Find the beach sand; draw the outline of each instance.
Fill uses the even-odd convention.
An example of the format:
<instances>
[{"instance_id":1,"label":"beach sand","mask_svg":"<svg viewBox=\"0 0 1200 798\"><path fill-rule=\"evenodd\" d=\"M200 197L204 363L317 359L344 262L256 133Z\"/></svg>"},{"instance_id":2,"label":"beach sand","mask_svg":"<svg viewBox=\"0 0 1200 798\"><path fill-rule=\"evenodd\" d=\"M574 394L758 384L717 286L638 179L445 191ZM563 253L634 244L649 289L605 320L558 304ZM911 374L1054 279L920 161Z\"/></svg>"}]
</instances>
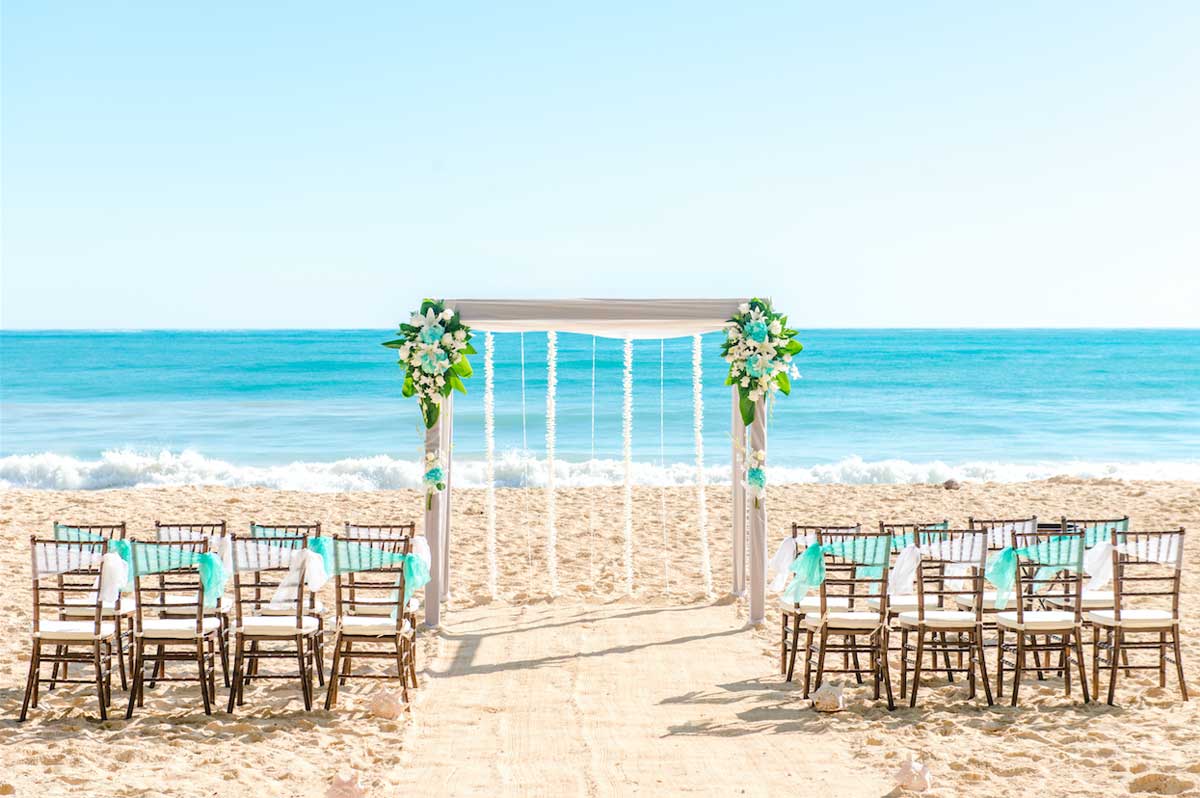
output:
<instances>
[{"instance_id":1,"label":"beach sand","mask_svg":"<svg viewBox=\"0 0 1200 798\"><path fill-rule=\"evenodd\" d=\"M543 491L498 490L499 599L488 596L483 490L457 490L453 498L452 595L442 630L420 635L421 683L410 716L384 721L366 711L371 693L390 683L350 682L335 712L302 712L298 683L254 682L237 714L203 716L195 683L147 690L146 705L128 722L123 719L125 694L115 689L111 720L98 721L93 690L76 685L45 692L27 724L16 723L28 662L30 612L28 534L47 534L52 521L91 523L126 521L134 537L150 538L154 521L226 520L235 532L248 524L323 521L332 534L345 522L420 522L424 497L415 491L320 494L248 488L186 487L85 492L7 490L0 497L0 795L322 796L334 774L353 770L372 796L419 790L427 794L744 794L884 795L898 764L910 753L930 764L935 774L934 796L1200 794L1200 540L1189 541L1184 582L1184 657L1193 702L1181 703L1173 675L1162 690L1153 672L1122 677L1116 708L1065 698L1059 680L1025 681L1019 708L966 701L964 687L930 678L916 708L890 712L864 688L847 688L848 712L816 714L777 673L775 601L762 628L746 629L746 604L730 600L729 489L707 489L714 596L704 594L694 489L635 488L634 597L624 596L621 488L564 489L557 491L559 597L548 596ZM789 522L822 523L934 520L943 518L1131 514L1136 528L1186 527L1200 531L1200 483L1059 479L1026 483L965 485L955 492L931 485L772 485L768 498L772 551Z\"/></svg>"}]
</instances>

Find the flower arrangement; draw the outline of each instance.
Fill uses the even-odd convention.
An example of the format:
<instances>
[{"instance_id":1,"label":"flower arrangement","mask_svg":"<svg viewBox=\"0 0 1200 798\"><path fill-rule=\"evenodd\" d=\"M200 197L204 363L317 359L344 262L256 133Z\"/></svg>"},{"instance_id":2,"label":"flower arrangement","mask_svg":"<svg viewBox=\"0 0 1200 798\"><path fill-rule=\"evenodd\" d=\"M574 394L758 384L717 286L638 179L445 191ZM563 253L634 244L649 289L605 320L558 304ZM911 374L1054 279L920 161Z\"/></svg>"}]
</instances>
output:
<instances>
[{"instance_id":1,"label":"flower arrangement","mask_svg":"<svg viewBox=\"0 0 1200 798\"><path fill-rule=\"evenodd\" d=\"M445 470L438 454L432 451L426 453L425 460L426 471L423 475L423 483L426 487L427 497L427 510L431 508L433 494L438 491L446 490Z\"/></svg>"},{"instance_id":2,"label":"flower arrangement","mask_svg":"<svg viewBox=\"0 0 1200 798\"><path fill-rule=\"evenodd\" d=\"M745 481L749 492L754 496L756 508L766 492L766 479L765 470L766 452L759 450L751 450L746 461L747 468Z\"/></svg>"},{"instance_id":3,"label":"flower arrangement","mask_svg":"<svg viewBox=\"0 0 1200 798\"><path fill-rule=\"evenodd\" d=\"M726 384L736 386L739 393L739 408L744 424L748 426L754 421L757 403L765 397L769 399L777 392L790 395L791 378L800 376L791 359L804 348L795 338L797 331L787 327L787 317L775 312L768 301L755 298L739 306L738 313L727 321L727 338L722 344L722 355L730 365Z\"/></svg>"},{"instance_id":4,"label":"flower arrangement","mask_svg":"<svg viewBox=\"0 0 1200 798\"><path fill-rule=\"evenodd\" d=\"M418 398L426 428L432 428L438 419L443 398L454 389L466 394L464 380L472 375L473 371L466 357L477 352L471 344L471 329L462 323L457 311L446 307L441 300L425 299L418 312L413 314L409 322L399 325L399 338L385 342L383 346L399 350L399 363L406 371L402 392L403 396Z\"/></svg>"}]
</instances>

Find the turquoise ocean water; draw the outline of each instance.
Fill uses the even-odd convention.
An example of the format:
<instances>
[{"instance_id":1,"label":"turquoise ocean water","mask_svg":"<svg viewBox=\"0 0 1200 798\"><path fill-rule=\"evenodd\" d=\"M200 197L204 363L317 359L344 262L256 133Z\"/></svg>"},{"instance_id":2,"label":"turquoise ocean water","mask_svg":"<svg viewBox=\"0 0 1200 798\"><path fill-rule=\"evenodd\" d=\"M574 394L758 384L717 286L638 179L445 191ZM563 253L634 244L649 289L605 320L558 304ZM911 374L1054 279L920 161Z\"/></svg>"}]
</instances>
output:
<instances>
[{"instance_id":1,"label":"turquoise ocean water","mask_svg":"<svg viewBox=\"0 0 1200 798\"><path fill-rule=\"evenodd\" d=\"M257 484L311 491L415 486L421 434L415 402L403 399L395 353L380 346L388 330L297 330L291 331L0 332L0 487L97 488L161 484ZM1013 480L1055 475L1200 479L1200 330L802 330L801 381L775 405L770 422L772 481L911 482L955 478ZM621 480L621 341L560 333L557 393L558 484L594 484ZM634 453L639 482L688 483L694 478L691 339L635 341ZM539 484L545 475L546 335L525 334L523 382L519 334L496 335L496 424L498 479L504 485ZM728 481L730 403L716 334L705 337L703 441L709 478ZM484 449L482 340L469 393L456 404L455 454L459 484L480 484Z\"/></svg>"}]
</instances>

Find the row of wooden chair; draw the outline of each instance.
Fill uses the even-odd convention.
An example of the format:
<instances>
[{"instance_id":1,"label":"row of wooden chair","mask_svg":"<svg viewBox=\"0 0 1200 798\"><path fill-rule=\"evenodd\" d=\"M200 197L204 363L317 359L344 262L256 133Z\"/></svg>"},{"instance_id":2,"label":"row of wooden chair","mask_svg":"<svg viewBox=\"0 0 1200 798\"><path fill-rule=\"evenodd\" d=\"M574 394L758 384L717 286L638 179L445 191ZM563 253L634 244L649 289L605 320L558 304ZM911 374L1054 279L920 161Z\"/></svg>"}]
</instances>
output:
<instances>
[{"instance_id":1,"label":"row of wooden chair","mask_svg":"<svg viewBox=\"0 0 1200 798\"><path fill-rule=\"evenodd\" d=\"M987 646L996 650L996 696L1003 695L1005 672L1012 674L1011 703L1016 706L1021 678L1033 669L1041 680L1049 673L1061 673L1068 696L1071 690L1071 670L1075 667L1085 703L1098 694L1102 657L1109 676L1107 703L1113 703L1119 673L1154 668L1165 687L1167 663L1173 660L1183 700L1188 700L1181 655L1179 602L1184 530L1130 531L1128 516L1117 519L1061 519L1055 524L1039 524L1036 518L969 520L966 528L952 529L948 521L880 525L877 532L864 532L860 526L792 525L797 552L814 543L826 547L824 585L800 602L781 599L780 671L791 681L801 645L804 650L804 696L830 673L852 674L857 682L871 676L876 699L886 690L889 708L894 708L888 654L899 653L901 675L900 696L915 705L922 668L966 676L970 699L981 683L989 705L993 702L985 655ZM998 609L997 591L984 589L988 560L1010 546L1017 560L1011 606ZM1112 587L1105 590L1085 591L1084 552L1096 543L1111 546ZM890 577L903 549L915 543L921 548L912 591L888 591ZM892 550L879 569L864 568L852 544L873 541ZM1128 653L1140 650L1154 650L1159 656L1154 664L1130 664ZM1092 629L1091 690L1085 672L1084 629ZM900 632L899 647L891 647L890 634Z\"/></svg>"},{"instance_id":2,"label":"row of wooden chair","mask_svg":"<svg viewBox=\"0 0 1200 798\"><path fill-rule=\"evenodd\" d=\"M143 704L145 686L160 681L199 681L205 713L212 712L218 661L229 694L228 711L244 704L244 687L254 679L299 678L305 709L312 709L314 669L319 684L325 685L323 644L325 608L306 584L309 541L321 536L321 524L251 525L248 537L227 533L225 522L172 524L155 523L154 541L127 539L126 525L55 525L53 538L31 537L33 588L32 652L20 720L37 704L42 681L52 690L59 683L95 683L103 719L111 703L112 662L115 654L122 689L130 691L126 717ZM368 563L335 562L358 551L410 556L415 535L414 524L344 525L345 534L333 536L335 616L333 667L325 702L326 709L336 704L338 686L351 678L400 678L405 701L410 687L416 687L416 597L403 606L404 574L396 559L372 557ZM120 548L131 561L133 596L104 602L100 589L104 557ZM232 592L206 601L198 561L206 553L220 558L231 572ZM353 660L384 658L396 664L396 674L354 673ZM298 666L294 673L266 673L258 666L263 659L292 659ZM166 662L195 662L195 675L167 675ZM71 679L67 668L73 663L93 665L93 679ZM42 674L43 665L53 666L48 678Z\"/></svg>"}]
</instances>

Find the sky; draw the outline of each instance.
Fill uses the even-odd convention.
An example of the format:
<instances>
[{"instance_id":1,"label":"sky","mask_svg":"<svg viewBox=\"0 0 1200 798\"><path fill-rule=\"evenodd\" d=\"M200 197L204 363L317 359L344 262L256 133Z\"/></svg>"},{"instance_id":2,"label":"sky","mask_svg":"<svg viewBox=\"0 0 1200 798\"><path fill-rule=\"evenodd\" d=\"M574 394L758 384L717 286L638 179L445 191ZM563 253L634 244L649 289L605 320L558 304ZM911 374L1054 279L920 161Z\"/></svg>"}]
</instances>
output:
<instances>
[{"instance_id":1,"label":"sky","mask_svg":"<svg viewBox=\"0 0 1200 798\"><path fill-rule=\"evenodd\" d=\"M665 297L768 295L799 327L1200 326L1200 5L1193 2L638 4L96 2L5 0L0 13L0 328L107 328L390 327L425 297Z\"/></svg>"}]
</instances>

